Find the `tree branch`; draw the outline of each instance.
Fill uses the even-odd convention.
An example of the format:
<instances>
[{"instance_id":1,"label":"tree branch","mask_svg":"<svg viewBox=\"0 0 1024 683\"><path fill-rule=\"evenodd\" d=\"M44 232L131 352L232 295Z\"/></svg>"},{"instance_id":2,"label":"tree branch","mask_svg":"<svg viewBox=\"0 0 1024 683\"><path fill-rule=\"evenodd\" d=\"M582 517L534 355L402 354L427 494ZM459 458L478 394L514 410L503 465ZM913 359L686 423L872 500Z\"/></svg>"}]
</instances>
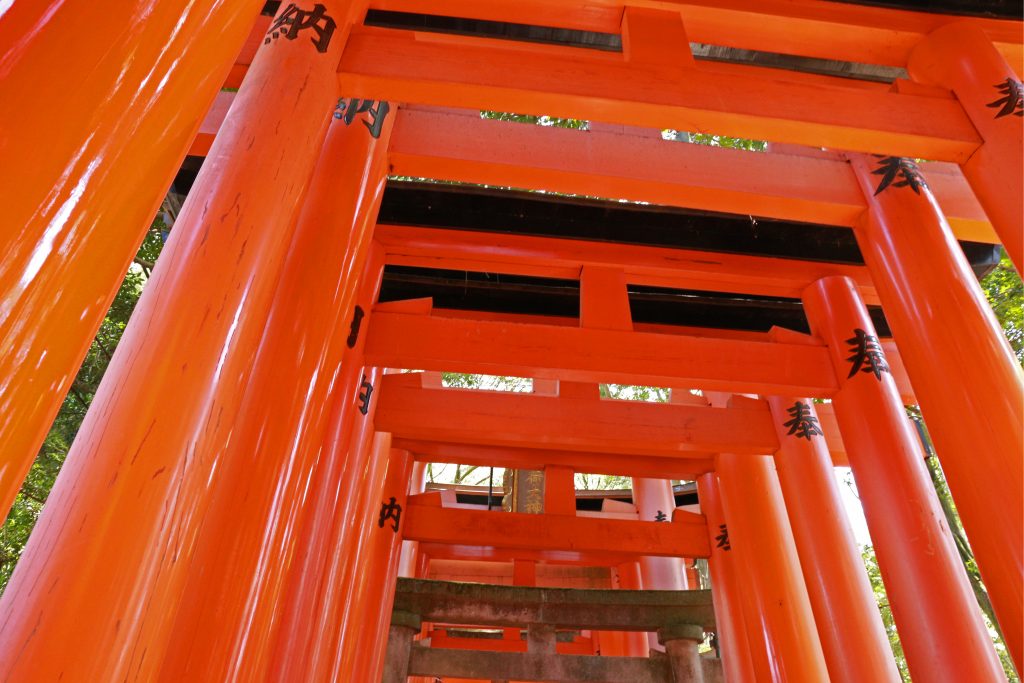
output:
<instances>
[{"instance_id":1,"label":"tree branch","mask_svg":"<svg viewBox=\"0 0 1024 683\"><path fill-rule=\"evenodd\" d=\"M112 356L111 352L107 349L100 338L98 333L94 340L100 350L107 360L109 364L112 360Z\"/></svg>"},{"instance_id":2,"label":"tree branch","mask_svg":"<svg viewBox=\"0 0 1024 683\"><path fill-rule=\"evenodd\" d=\"M70 394L81 404L83 408L88 409L90 405L90 403L84 396L81 391L80 384L75 380L70 387Z\"/></svg>"}]
</instances>

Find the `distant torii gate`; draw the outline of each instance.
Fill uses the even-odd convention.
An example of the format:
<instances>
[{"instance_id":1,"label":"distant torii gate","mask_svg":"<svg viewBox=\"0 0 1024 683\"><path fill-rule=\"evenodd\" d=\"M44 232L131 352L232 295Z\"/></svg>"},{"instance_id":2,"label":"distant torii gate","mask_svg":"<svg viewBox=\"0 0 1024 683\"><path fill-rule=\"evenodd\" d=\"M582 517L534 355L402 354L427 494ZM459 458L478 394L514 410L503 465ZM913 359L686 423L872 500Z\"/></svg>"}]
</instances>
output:
<instances>
[{"instance_id":1,"label":"distant torii gate","mask_svg":"<svg viewBox=\"0 0 1024 683\"><path fill-rule=\"evenodd\" d=\"M927 475L903 401L920 403L1015 664L1024 667L1024 464L1022 456L1022 374L963 256L1000 241L1019 271L1024 264L1022 125L1024 54L1020 17L978 18L809 0L795 4L661 0L395 0L265 3L249 0L186 2L116 0L98 22L93 3L71 0L58 6L18 2L0 13L0 173L8 224L0 267L0 501L9 507L155 209L187 152L207 157L0 606L0 674L9 681L378 680L402 538L437 547L500 540L517 552L566 552L580 535L596 563L613 537L630 556L708 556L728 680L896 680L830 473L831 457L852 467L911 673L925 681L999 681L1003 675ZM702 511L666 525L575 517L570 508L523 521L514 513L469 513L407 499L413 461L446 458L500 465L698 479ZM480 196L480 212L441 217L458 225L378 221L389 175L498 186L489 193L444 185L454 196ZM557 393L527 397L471 395L383 375L383 368L490 373L559 381ZM529 234L495 208L510 188L595 197L601 222L578 201L552 198L540 223L564 216L561 235ZM881 82L785 68L770 54L902 68L910 77ZM830 231L858 254L852 262L788 239L776 253L758 244L759 231ZM596 398L599 382L677 387L676 405L619 405ZM657 140L661 127L768 140L764 154ZM623 200L659 204L671 225L643 242L609 228L615 210L654 220ZM592 119L592 131L556 130L477 118L480 109ZM738 301L786 308L807 325L744 327L727 313ZM485 296L460 306L452 291L450 274L497 273ZM760 62L694 60L690 41L761 53ZM748 241L718 244L701 231L749 216ZM698 297L718 313L666 307ZM733 214L689 219L676 209ZM682 309L707 324L676 319Z\"/></svg>"}]
</instances>

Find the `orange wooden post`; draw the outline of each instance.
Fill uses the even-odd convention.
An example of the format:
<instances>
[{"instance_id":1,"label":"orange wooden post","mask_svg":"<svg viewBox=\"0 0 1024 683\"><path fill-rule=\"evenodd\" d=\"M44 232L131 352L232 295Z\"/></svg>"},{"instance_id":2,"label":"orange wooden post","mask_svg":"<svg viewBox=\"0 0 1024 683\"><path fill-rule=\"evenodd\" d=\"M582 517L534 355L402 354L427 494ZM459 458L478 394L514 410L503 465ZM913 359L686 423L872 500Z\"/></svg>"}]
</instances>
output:
<instances>
[{"instance_id":1,"label":"orange wooden post","mask_svg":"<svg viewBox=\"0 0 1024 683\"><path fill-rule=\"evenodd\" d=\"M739 557L750 592L753 611L745 613L757 619L764 634L773 681L814 681L827 682L829 678L790 527L775 471L770 458L763 456L720 454L716 460L723 505L728 522L724 540Z\"/></svg>"},{"instance_id":2,"label":"orange wooden post","mask_svg":"<svg viewBox=\"0 0 1024 683\"><path fill-rule=\"evenodd\" d=\"M931 681L994 681L1005 680L925 468L922 449L912 429L868 315L852 282L845 277L829 277L812 284L804 294L805 309L813 332L828 344L841 387L832 402L858 488L879 564L910 671L915 678Z\"/></svg>"},{"instance_id":3,"label":"orange wooden post","mask_svg":"<svg viewBox=\"0 0 1024 683\"><path fill-rule=\"evenodd\" d=\"M638 511L640 520L671 522L675 501L670 480L634 477L632 481L633 499ZM680 558L658 557L645 556L640 558L639 563L642 584L646 590L684 590L688 587L685 574L684 560ZM648 639L650 648L664 651L664 646L657 642L657 634L649 634Z\"/></svg>"},{"instance_id":4,"label":"orange wooden post","mask_svg":"<svg viewBox=\"0 0 1024 683\"><path fill-rule=\"evenodd\" d=\"M641 590L645 588L642 582L641 571L639 563L634 561L621 564L615 568L619 581L619 588L625 590ZM632 657L647 657L649 653L649 640L646 633L641 632L624 632L623 637L624 655Z\"/></svg>"},{"instance_id":5,"label":"orange wooden post","mask_svg":"<svg viewBox=\"0 0 1024 683\"><path fill-rule=\"evenodd\" d=\"M717 640L726 679L732 683L755 683L759 680L770 680L770 673L762 639L752 642L748 639L739 580L739 566L729 543L723 541L728 538L726 521L722 506L717 477L714 473L708 473L697 479L697 485L701 513L706 517L712 544L711 556L708 561L715 615ZM764 670L756 671L754 667L755 654L759 651Z\"/></svg>"},{"instance_id":6,"label":"orange wooden post","mask_svg":"<svg viewBox=\"0 0 1024 683\"><path fill-rule=\"evenodd\" d=\"M401 556L399 564L399 576L407 578L417 578L417 568L419 564L419 558L418 541L403 541ZM410 478L409 495L424 493L427 481L427 462L418 461L413 463ZM500 499L496 508L500 509Z\"/></svg>"},{"instance_id":7,"label":"orange wooden post","mask_svg":"<svg viewBox=\"0 0 1024 683\"><path fill-rule=\"evenodd\" d=\"M98 17L95 2L77 0L59 3L37 2L8 3L0 17L0 159L0 188L4 188L4 229L0 235L0 422L0 442L5 453L0 468L0 516L5 518L55 415L182 158L241 47L262 4L256 0L200 1L117 0L103 4L104 17Z\"/></svg>"},{"instance_id":8,"label":"orange wooden post","mask_svg":"<svg viewBox=\"0 0 1024 683\"><path fill-rule=\"evenodd\" d=\"M318 660L314 655L325 650L330 628L338 623L337 611L343 604L346 589L339 578L356 547L352 521L359 507L359 497L374 478L366 471L373 419L377 401L374 391L380 385L380 370L362 367L366 335L365 328L372 316L372 307L380 287L384 257L378 245L373 244L360 278L361 287L354 305L366 312L331 395L332 412L306 499L306 511L301 522L300 554L289 575L279 614L280 624L275 635L273 672L285 681L289 675L298 681L308 677L304 670ZM350 325L341 330L347 342L353 331Z\"/></svg>"},{"instance_id":9,"label":"orange wooden post","mask_svg":"<svg viewBox=\"0 0 1024 683\"><path fill-rule=\"evenodd\" d=\"M382 486L373 491L366 510L373 510L369 536L361 547L354 566L355 571L346 583L350 590L339 643L340 649L335 658L336 665L328 678L312 680L379 681L382 675L385 651L401 548L401 515L405 505L413 459L407 451L396 449L382 449L378 440L375 444L374 459L386 461L386 472Z\"/></svg>"},{"instance_id":10,"label":"orange wooden post","mask_svg":"<svg viewBox=\"0 0 1024 683\"><path fill-rule=\"evenodd\" d=\"M372 523L369 496L380 487L383 461L372 458L373 416L377 402L374 392L380 386L381 370L356 368L354 364L344 368L338 383L331 424L321 450L320 462L315 472L301 529L303 554L291 572L282 602L271 667L271 681L320 680L331 670L347 602L350 597L348 581L354 569L355 557ZM368 310L379 286L381 269L379 253L366 266L360 302ZM352 359L361 358L365 335L360 333Z\"/></svg>"},{"instance_id":11,"label":"orange wooden post","mask_svg":"<svg viewBox=\"0 0 1024 683\"><path fill-rule=\"evenodd\" d=\"M228 443L211 507L206 514L193 561L196 571L190 575L161 677L173 681L206 677L225 680L235 677L262 680L269 662L268 648L289 569L298 552L299 526L304 500L328 424L330 391L346 363L362 366L350 351L363 321L354 304L387 172L387 143L391 122L385 118L380 136L375 138L365 127L333 120L289 251L236 426L236 437Z\"/></svg>"},{"instance_id":12,"label":"orange wooden post","mask_svg":"<svg viewBox=\"0 0 1024 683\"><path fill-rule=\"evenodd\" d=\"M545 466L544 471L544 487L543 508L544 514L552 514L574 516L577 514L574 473L571 468L560 466ZM592 388L596 394L596 387Z\"/></svg>"},{"instance_id":13,"label":"orange wooden post","mask_svg":"<svg viewBox=\"0 0 1024 683\"><path fill-rule=\"evenodd\" d=\"M307 25L296 40L269 37L254 61L111 364L0 607L6 617L0 629L0 676L13 680L56 680L65 671L94 680L155 680L189 570L193 540L205 515L221 456L237 434L234 427L290 238L334 105L334 73L344 40L328 31L328 16L337 18L338 33L344 25L346 5L329 1L317 28Z\"/></svg>"},{"instance_id":14,"label":"orange wooden post","mask_svg":"<svg viewBox=\"0 0 1024 683\"><path fill-rule=\"evenodd\" d=\"M1022 87L1020 78L993 45L990 39L976 23L963 21L946 24L925 38L910 55L907 68L914 79L951 89L984 141L962 166L963 172L1018 271L1024 274L1024 209L1021 205L1020 192L1024 182L1024 134Z\"/></svg>"},{"instance_id":15,"label":"orange wooden post","mask_svg":"<svg viewBox=\"0 0 1024 683\"><path fill-rule=\"evenodd\" d=\"M637 632L615 631L600 631L595 633L599 643L600 655L620 657L633 656L648 656L648 640L646 634ZM641 588L638 563L634 562L626 562L612 567L612 588L627 590L636 590Z\"/></svg>"},{"instance_id":16,"label":"orange wooden post","mask_svg":"<svg viewBox=\"0 0 1024 683\"><path fill-rule=\"evenodd\" d=\"M900 679L855 539L848 523L835 479L831 459L811 400L776 397L768 399L780 444L775 460L778 475L826 661L833 683L872 681L897 683Z\"/></svg>"},{"instance_id":17,"label":"orange wooden post","mask_svg":"<svg viewBox=\"0 0 1024 683\"><path fill-rule=\"evenodd\" d=\"M324 505L318 489L311 493L310 510L301 533L307 550L300 563L292 570L280 610L281 626L277 629L268 681L330 680L329 672L334 668L340 636L354 599L350 583L357 569L356 562L369 538L376 519L375 498L381 487L385 475L390 438L386 433L375 433L373 425L374 400L367 414L354 423L349 421L344 443L334 440L334 433L325 440L324 458L344 460L343 475L331 486L338 491L333 506ZM342 403L356 405L357 398L340 396L332 420L341 421L346 412ZM368 367L362 377L377 387L382 373L380 369Z\"/></svg>"},{"instance_id":18,"label":"orange wooden post","mask_svg":"<svg viewBox=\"0 0 1024 683\"><path fill-rule=\"evenodd\" d=\"M850 158L870 207L854 231L871 272L941 462L1010 651L1018 667L1024 666L1024 459L1024 429L1021 406L1024 389L1024 376L971 270L929 188L921 184L914 165L902 159L899 172L910 184L877 190L886 175L875 175L875 159L858 155Z\"/></svg>"},{"instance_id":19,"label":"orange wooden post","mask_svg":"<svg viewBox=\"0 0 1024 683\"><path fill-rule=\"evenodd\" d=\"M670 480L632 477L633 498L641 521L671 522L675 507L675 500ZM641 574L645 589L654 590L684 590L688 588L684 571L684 562L682 558L645 557L640 560Z\"/></svg>"}]
</instances>

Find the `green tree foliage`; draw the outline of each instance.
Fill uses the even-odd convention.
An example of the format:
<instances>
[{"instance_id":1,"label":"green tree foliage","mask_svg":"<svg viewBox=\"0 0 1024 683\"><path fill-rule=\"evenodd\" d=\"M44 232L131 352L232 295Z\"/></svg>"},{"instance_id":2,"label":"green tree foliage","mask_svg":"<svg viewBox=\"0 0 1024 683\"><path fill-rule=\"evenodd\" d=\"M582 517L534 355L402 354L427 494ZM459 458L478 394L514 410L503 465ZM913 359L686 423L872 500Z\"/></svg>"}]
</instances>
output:
<instances>
[{"instance_id":1,"label":"green tree foliage","mask_svg":"<svg viewBox=\"0 0 1024 683\"><path fill-rule=\"evenodd\" d=\"M703 145L757 152L764 152L768 147L768 142L761 140L756 140L700 133L691 133L677 130L667 129L661 132L664 139Z\"/></svg>"},{"instance_id":2,"label":"green tree foliage","mask_svg":"<svg viewBox=\"0 0 1024 683\"><path fill-rule=\"evenodd\" d=\"M49 432L0 532L0 593L5 587L33 528L108 365L162 246L161 232L167 228L157 219L150 228L95 337Z\"/></svg>"},{"instance_id":3,"label":"green tree foliage","mask_svg":"<svg viewBox=\"0 0 1024 683\"><path fill-rule=\"evenodd\" d=\"M553 117L546 115L530 115L489 111L481 111L481 118L529 124L581 130L588 130L590 122L582 119L562 118Z\"/></svg>"},{"instance_id":4,"label":"green tree foliage","mask_svg":"<svg viewBox=\"0 0 1024 683\"><path fill-rule=\"evenodd\" d=\"M890 643L898 669L903 681L910 683L910 677L906 660L890 607L873 546L863 546L862 551L862 558L881 616L884 628Z\"/></svg>"},{"instance_id":5,"label":"green tree foliage","mask_svg":"<svg viewBox=\"0 0 1024 683\"><path fill-rule=\"evenodd\" d=\"M1024 284L1015 270L1011 261L1004 253L1000 262L980 283L993 310L1003 329L1004 333L1019 361L1024 365Z\"/></svg>"}]
</instances>

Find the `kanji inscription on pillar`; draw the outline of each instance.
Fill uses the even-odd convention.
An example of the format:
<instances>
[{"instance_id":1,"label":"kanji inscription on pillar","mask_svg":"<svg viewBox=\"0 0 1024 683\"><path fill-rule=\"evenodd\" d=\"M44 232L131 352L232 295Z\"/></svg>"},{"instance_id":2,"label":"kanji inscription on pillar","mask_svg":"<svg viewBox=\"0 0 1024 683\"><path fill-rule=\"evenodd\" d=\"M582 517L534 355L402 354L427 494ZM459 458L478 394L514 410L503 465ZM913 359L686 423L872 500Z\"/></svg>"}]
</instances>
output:
<instances>
[{"instance_id":1,"label":"kanji inscription on pillar","mask_svg":"<svg viewBox=\"0 0 1024 683\"><path fill-rule=\"evenodd\" d=\"M359 404L358 408L360 412L364 416L368 414L371 399L374 388L371 382L369 382L364 374L361 381L360 390L358 396Z\"/></svg>"},{"instance_id":2,"label":"kanji inscription on pillar","mask_svg":"<svg viewBox=\"0 0 1024 683\"><path fill-rule=\"evenodd\" d=\"M367 114L367 118L361 121L367 127L372 137L379 138L385 120L391 106L385 101L379 101L354 98L340 98L333 114L334 118L343 122L346 126L351 124L357 115L363 113Z\"/></svg>"},{"instance_id":3,"label":"kanji inscription on pillar","mask_svg":"<svg viewBox=\"0 0 1024 683\"><path fill-rule=\"evenodd\" d=\"M920 194L920 189L929 187L915 162L909 159L901 157L876 155L880 159L878 168L872 171L872 175L881 175L882 179L874 192L876 196L888 187L910 187L916 194Z\"/></svg>"},{"instance_id":4,"label":"kanji inscription on pillar","mask_svg":"<svg viewBox=\"0 0 1024 683\"><path fill-rule=\"evenodd\" d=\"M399 527L402 508L397 502L395 497L390 497L387 503L382 503L378 524L378 528L384 528L389 519L392 523L392 530L397 534Z\"/></svg>"},{"instance_id":5,"label":"kanji inscription on pillar","mask_svg":"<svg viewBox=\"0 0 1024 683\"><path fill-rule=\"evenodd\" d=\"M792 407L787 409L791 419L784 423L783 426L788 428L787 435L810 440L815 436L820 436L823 434L818 423L818 418L813 415L810 406L798 400Z\"/></svg>"},{"instance_id":6,"label":"kanji inscription on pillar","mask_svg":"<svg viewBox=\"0 0 1024 683\"><path fill-rule=\"evenodd\" d=\"M348 348L354 348L358 338L362 320L365 316L365 311L358 305L354 307L352 319L350 326L350 330L346 342Z\"/></svg>"},{"instance_id":7,"label":"kanji inscription on pillar","mask_svg":"<svg viewBox=\"0 0 1024 683\"><path fill-rule=\"evenodd\" d=\"M716 547L726 551L730 551L731 547L728 530L726 524L720 524L719 529L720 533L715 536Z\"/></svg>"},{"instance_id":8,"label":"kanji inscription on pillar","mask_svg":"<svg viewBox=\"0 0 1024 683\"><path fill-rule=\"evenodd\" d=\"M990 108L999 108L999 111L995 114L994 118L1000 118L1006 116L1012 115L1020 117L1024 117L1024 84L1020 81L1008 77L1003 83L996 84L995 87L1003 97L985 105Z\"/></svg>"},{"instance_id":9,"label":"kanji inscription on pillar","mask_svg":"<svg viewBox=\"0 0 1024 683\"><path fill-rule=\"evenodd\" d=\"M851 354L846 360L851 362L851 369L847 378L852 378L859 372L873 374L880 382L882 373L890 373L890 369L884 357L883 351L878 339L875 335L871 335L861 328L855 328L854 336L845 341L851 346L849 350Z\"/></svg>"},{"instance_id":10,"label":"kanji inscription on pillar","mask_svg":"<svg viewBox=\"0 0 1024 683\"><path fill-rule=\"evenodd\" d=\"M669 519L665 512L659 509L656 514L654 520L656 522L665 522Z\"/></svg>"},{"instance_id":11,"label":"kanji inscription on pillar","mask_svg":"<svg viewBox=\"0 0 1024 683\"><path fill-rule=\"evenodd\" d=\"M285 9L274 21L266 33L264 44L268 44L281 37L294 41L304 31L310 31L311 41L320 53L326 52L337 25L334 19L327 14L324 4L316 3L311 11L300 9L295 3L291 3Z\"/></svg>"}]
</instances>

